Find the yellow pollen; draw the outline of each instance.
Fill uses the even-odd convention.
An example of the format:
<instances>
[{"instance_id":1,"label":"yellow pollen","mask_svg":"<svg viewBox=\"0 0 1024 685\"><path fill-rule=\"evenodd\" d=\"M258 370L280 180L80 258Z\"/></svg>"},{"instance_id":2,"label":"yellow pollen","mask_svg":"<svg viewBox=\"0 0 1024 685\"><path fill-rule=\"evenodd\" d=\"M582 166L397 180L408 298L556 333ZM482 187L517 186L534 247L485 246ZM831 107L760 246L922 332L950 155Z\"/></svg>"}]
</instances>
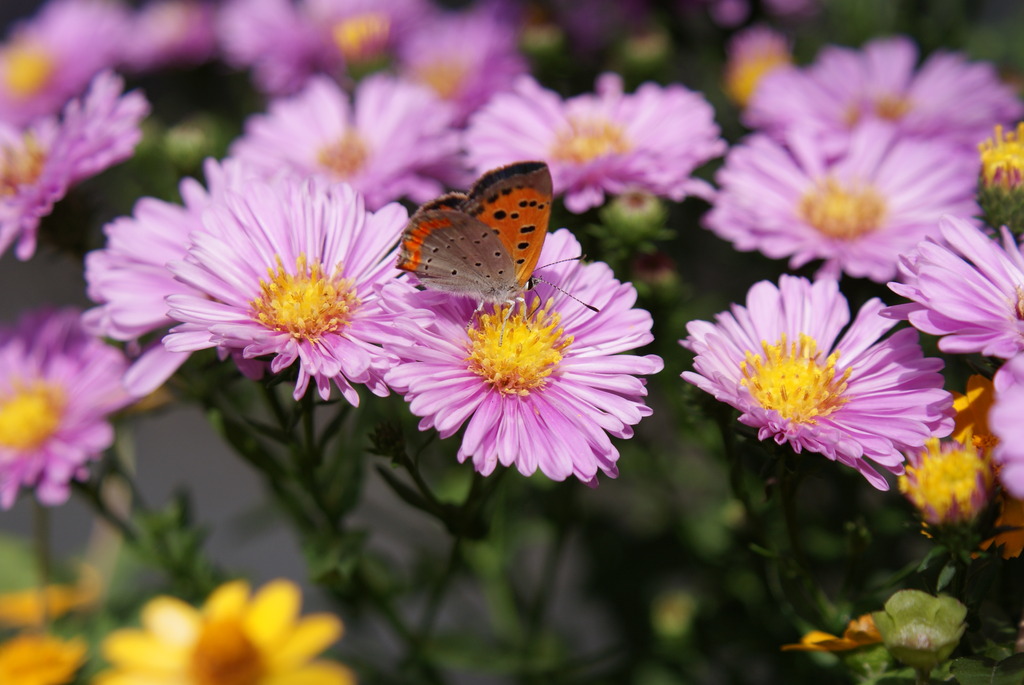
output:
<instances>
[{"instance_id":1,"label":"yellow pollen","mask_svg":"<svg viewBox=\"0 0 1024 685\"><path fill-rule=\"evenodd\" d=\"M9 91L17 97L25 98L32 96L45 87L54 72L55 66L51 56L43 49L26 41L16 41L13 45L4 51L3 56L4 69L3 74L3 81Z\"/></svg>"},{"instance_id":2,"label":"yellow pollen","mask_svg":"<svg viewBox=\"0 0 1024 685\"><path fill-rule=\"evenodd\" d=\"M225 618L218 620L211 620L205 624L192 652L190 663L190 674L195 685L256 685L266 676L266 668L262 661L260 653L246 633L238 618Z\"/></svg>"},{"instance_id":3,"label":"yellow pollen","mask_svg":"<svg viewBox=\"0 0 1024 685\"><path fill-rule=\"evenodd\" d=\"M14 393L5 397L0 397L0 446L16 450L30 450L38 448L51 437L60 424L65 406L64 392L58 387L38 381L29 384L15 384Z\"/></svg>"},{"instance_id":4,"label":"yellow pollen","mask_svg":"<svg viewBox=\"0 0 1024 685\"><path fill-rule=\"evenodd\" d=\"M31 134L26 134L22 140L23 144L21 148L0 145L0 198L15 195L21 188L34 182L40 176L46 157Z\"/></svg>"},{"instance_id":5,"label":"yellow pollen","mask_svg":"<svg viewBox=\"0 0 1024 685\"><path fill-rule=\"evenodd\" d=\"M880 227L885 217L887 209L884 199L869 185L861 186L844 186L830 176L819 181L814 188L808 191L800 201L797 209L799 216L825 236L841 240L852 240L872 232Z\"/></svg>"},{"instance_id":6,"label":"yellow pollen","mask_svg":"<svg viewBox=\"0 0 1024 685\"><path fill-rule=\"evenodd\" d=\"M934 524L971 521L986 504L995 481L993 466L987 453L979 451L973 442L963 446L956 442L941 443L936 439L929 439L915 466L907 465L905 475L899 478L899 490L924 514L927 521Z\"/></svg>"},{"instance_id":7,"label":"yellow pollen","mask_svg":"<svg viewBox=\"0 0 1024 685\"><path fill-rule=\"evenodd\" d=\"M508 308L516 305L506 305L491 314L480 314L475 325L468 329L469 338L467 364L468 369L483 378L485 383L504 395L528 396L532 391L544 388L548 378L562 359L563 353L573 342L573 337L564 335L557 312L551 312L552 300L548 300L541 309L539 300L535 300L524 315L522 311L509 315Z\"/></svg>"},{"instance_id":8,"label":"yellow pollen","mask_svg":"<svg viewBox=\"0 0 1024 685\"><path fill-rule=\"evenodd\" d=\"M880 95L874 101L874 112L880 118L889 121L898 121L904 117L911 108L911 101L904 96L888 94L890 95Z\"/></svg>"},{"instance_id":9,"label":"yellow pollen","mask_svg":"<svg viewBox=\"0 0 1024 685\"><path fill-rule=\"evenodd\" d=\"M365 163L367 156L366 145L355 130L350 129L345 132L341 139L321 149L318 156L319 164L328 169L339 178L343 180L351 178L360 171Z\"/></svg>"},{"instance_id":10,"label":"yellow pollen","mask_svg":"<svg viewBox=\"0 0 1024 685\"><path fill-rule=\"evenodd\" d=\"M390 20L386 14L374 12L368 12L346 18L334 25L332 32L335 43L342 54L347 61L363 61L375 58L382 52L388 43L390 32Z\"/></svg>"},{"instance_id":11,"label":"yellow pollen","mask_svg":"<svg viewBox=\"0 0 1024 685\"><path fill-rule=\"evenodd\" d=\"M817 417L828 416L846 403L849 398L844 396L851 369L847 368L837 378L836 365L840 352L835 351L824 360L820 359L815 340L805 334L800 334L798 342L789 342L784 333L775 345L762 340L763 356L748 350L740 368L743 378L741 382L760 405L795 423L815 423Z\"/></svg>"},{"instance_id":12,"label":"yellow pollen","mask_svg":"<svg viewBox=\"0 0 1024 685\"><path fill-rule=\"evenodd\" d=\"M998 187L1008 190L1021 186L1024 181L1024 122L1020 122L1015 132L1004 133L1002 126L996 124L994 137L979 144L979 149L982 166L981 176L983 185L987 187Z\"/></svg>"},{"instance_id":13,"label":"yellow pollen","mask_svg":"<svg viewBox=\"0 0 1024 685\"><path fill-rule=\"evenodd\" d=\"M465 78L469 70L468 66L462 61L451 59L438 59L419 66L415 71L417 79L430 87L443 99L453 99L462 89Z\"/></svg>"},{"instance_id":14,"label":"yellow pollen","mask_svg":"<svg viewBox=\"0 0 1024 685\"><path fill-rule=\"evenodd\" d=\"M322 336L339 331L347 325L353 312L360 304L351 279L341 278L342 266L338 265L331 276L326 276L319 262L308 265L306 255L300 255L296 260L295 274L286 272L280 258L276 257L277 269L268 268L268 280L260 280L261 295L251 302L253 318L271 330L287 332L295 339L318 343Z\"/></svg>"},{"instance_id":15,"label":"yellow pollen","mask_svg":"<svg viewBox=\"0 0 1024 685\"><path fill-rule=\"evenodd\" d=\"M579 164L603 156L613 154L621 154L629 151L631 147L621 127L603 118L570 118L568 124L557 136L551 154L552 158Z\"/></svg>"},{"instance_id":16,"label":"yellow pollen","mask_svg":"<svg viewBox=\"0 0 1024 685\"><path fill-rule=\"evenodd\" d=\"M790 64L792 59L784 40L773 36L761 36L756 40L745 44L731 55L726 65L724 89L728 97L742 108L746 106L764 76L780 67Z\"/></svg>"}]
</instances>

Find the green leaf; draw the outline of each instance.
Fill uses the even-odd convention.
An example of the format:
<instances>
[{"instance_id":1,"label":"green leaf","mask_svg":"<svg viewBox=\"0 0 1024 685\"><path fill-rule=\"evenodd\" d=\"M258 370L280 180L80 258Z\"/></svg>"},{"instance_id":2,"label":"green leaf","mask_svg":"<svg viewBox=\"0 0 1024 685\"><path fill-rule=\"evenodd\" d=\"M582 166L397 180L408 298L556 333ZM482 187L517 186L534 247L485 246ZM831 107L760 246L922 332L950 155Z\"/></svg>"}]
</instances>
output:
<instances>
[{"instance_id":1,"label":"green leaf","mask_svg":"<svg viewBox=\"0 0 1024 685\"><path fill-rule=\"evenodd\" d=\"M1016 654L999 662L983 657L975 657L961 658L954 661L951 668L953 674L961 685L1021 685L1024 681L1024 654Z\"/></svg>"},{"instance_id":2,"label":"green leaf","mask_svg":"<svg viewBox=\"0 0 1024 685\"><path fill-rule=\"evenodd\" d=\"M947 587L954 578L956 574L956 565L952 562L947 562L940 573L937 582L937 590L940 591Z\"/></svg>"}]
</instances>

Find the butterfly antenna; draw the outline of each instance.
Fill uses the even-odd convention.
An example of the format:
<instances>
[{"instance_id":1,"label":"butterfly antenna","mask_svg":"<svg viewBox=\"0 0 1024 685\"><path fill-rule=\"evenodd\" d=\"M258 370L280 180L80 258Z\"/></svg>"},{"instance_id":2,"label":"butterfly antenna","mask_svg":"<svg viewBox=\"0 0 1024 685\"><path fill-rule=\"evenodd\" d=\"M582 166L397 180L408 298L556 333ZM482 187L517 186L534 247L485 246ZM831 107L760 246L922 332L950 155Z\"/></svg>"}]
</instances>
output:
<instances>
[{"instance_id":1,"label":"butterfly antenna","mask_svg":"<svg viewBox=\"0 0 1024 685\"><path fill-rule=\"evenodd\" d=\"M578 298L557 285L534 274L531 279L544 283L589 309L591 311L596 313L600 312L600 309ZM569 260L561 260L564 261L571 261Z\"/></svg>"},{"instance_id":2,"label":"butterfly antenna","mask_svg":"<svg viewBox=\"0 0 1024 685\"><path fill-rule=\"evenodd\" d=\"M555 265L566 262L574 261L578 261L586 259L586 255L582 254L576 257L566 258L551 262L542 266L535 267L535 271L549 267ZM546 283L548 281L543 281Z\"/></svg>"}]
</instances>

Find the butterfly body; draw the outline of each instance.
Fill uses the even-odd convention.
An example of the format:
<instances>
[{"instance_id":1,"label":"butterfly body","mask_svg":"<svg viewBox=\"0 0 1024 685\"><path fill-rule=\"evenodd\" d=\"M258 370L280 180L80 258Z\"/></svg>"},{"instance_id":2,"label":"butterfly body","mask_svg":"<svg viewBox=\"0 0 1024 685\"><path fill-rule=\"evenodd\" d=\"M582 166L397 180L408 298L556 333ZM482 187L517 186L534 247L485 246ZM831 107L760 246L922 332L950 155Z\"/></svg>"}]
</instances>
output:
<instances>
[{"instance_id":1,"label":"butterfly body","mask_svg":"<svg viewBox=\"0 0 1024 685\"><path fill-rule=\"evenodd\" d=\"M467 194L452 193L425 204L412 216L403 236L398 268L415 274L425 287L475 298L481 304L515 302L530 284L548 228L552 195L551 177L547 165L541 162L521 162L493 170L482 176Z\"/></svg>"}]
</instances>

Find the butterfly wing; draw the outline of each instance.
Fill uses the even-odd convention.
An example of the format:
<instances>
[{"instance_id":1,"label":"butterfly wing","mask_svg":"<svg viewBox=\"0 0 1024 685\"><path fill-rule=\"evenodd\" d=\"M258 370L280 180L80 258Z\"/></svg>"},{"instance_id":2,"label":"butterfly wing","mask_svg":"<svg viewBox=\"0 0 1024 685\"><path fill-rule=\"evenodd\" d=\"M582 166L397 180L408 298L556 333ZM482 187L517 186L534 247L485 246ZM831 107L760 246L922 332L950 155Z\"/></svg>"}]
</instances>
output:
<instances>
[{"instance_id":1,"label":"butterfly wing","mask_svg":"<svg viewBox=\"0 0 1024 685\"><path fill-rule=\"evenodd\" d=\"M516 290L520 291L526 287L537 264L549 225L552 197L552 182L548 166L542 162L521 162L496 169L482 176L473 187L463 205L463 210L472 217L497 230L497 234L510 257L515 270Z\"/></svg>"},{"instance_id":2,"label":"butterfly wing","mask_svg":"<svg viewBox=\"0 0 1024 685\"><path fill-rule=\"evenodd\" d=\"M511 256L502 244L497 230L461 211L435 201L414 213L404 234L398 268L413 273L428 287L444 291L472 296L481 301L503 302L515 296L519 289L515 281L516 273Z\"/></svg>"}]
</instances>

